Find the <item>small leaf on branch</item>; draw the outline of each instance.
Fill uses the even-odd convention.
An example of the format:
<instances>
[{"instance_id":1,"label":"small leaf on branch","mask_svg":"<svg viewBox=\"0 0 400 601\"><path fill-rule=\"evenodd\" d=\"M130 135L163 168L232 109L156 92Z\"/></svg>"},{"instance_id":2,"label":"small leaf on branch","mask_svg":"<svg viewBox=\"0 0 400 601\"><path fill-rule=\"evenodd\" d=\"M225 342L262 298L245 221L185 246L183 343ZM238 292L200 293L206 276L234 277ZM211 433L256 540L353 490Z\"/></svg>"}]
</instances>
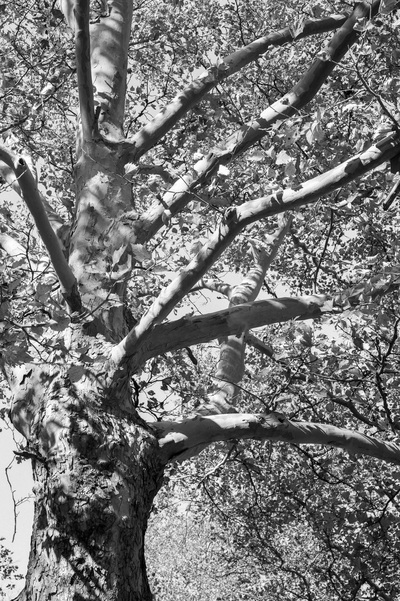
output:
<instances>
[{"instance_id":1,"label":"small leaf on branch","mask_svg":"<svg viewBox=\"0 0 400 601\"><path fill-rule=\"evenodd\" d=\"M225 177L228 177L230 174L230 170L224 165L220 165L218 169L218 175Z\"/></svg>"},{"instance_id":2,"label":"small leaf on branch","mask_svg":"<svg viewBox=\"0 0 400 601\"><path fill-rule=\"evenodd\" d=\"M56 320L54 319L50 320L49 325L52 330L57 331L62 331L66 329L69 325L70 321L69 317L65 316L61 317Z\"/></svg>"},{"instance_id":3,"label":"small leaf on branch","mask_svg":"<svg viewBox=\"0 0 400 601\"><path fill-rule=\"evenodd\" d=\"M279 152L276 158L276 164L279 165L285 165L293 161L293 158L284 150L283 150Z\"/></svg>"},{"instance_id":4,"label":"small leaf on branch","mask_svg":"<svg viewBox=\"0 0 400 601\"><path fill-rule=\"evenodd\" d=\"M298 18L300 19L296 19L292 26L289 27L290 32L293 38L294 39L295 39L301 35L301 34L304 30L305 22L305 18L303 17Z\"/></svg>"},{"instance_id":5,"label":"small leaf on branch","mask_svg":"<svg viewBox=\"0 0 400 601\"><path fill-rule=\"evenodd\" d=\"M248 160L252 162L259 162L263 160L264 160L265 156L264 152L260 150L255 150L251 155L247 157L247 161Z\"/></svg>"},{"instance_id":6,"label":"small leaf on branch","mask_svg":"<svg viewBox=\"0 0 400 601\"><path fill-rule=\"evenodd\" d=\"M381 0L379 8L379 12L382 14L389 14L395 7L398 1L394 0Z\"/></svg>"},{"instance_id":7,"label":"small leaf on branch","mask_svg":"<svg viewBox=\"0 0 400 601\"><path fill-rule=\"evenodd\" d=\"M85 372L85 368L81 365L72 365L68 370L68 376L71 382L74 383L80 380L83 376Z\"/></svg>"},{"instance_id":8,"label":"small leaf on branch","mask_svg":"<svg viewBox=\"0 0 400 601\"><path fill-rule=\"evenodd\" d=\"M136 260L140 262L151 260L152 257L151 252L146 249L143 245L139 244L133 244L131 245L133 253L133 254Z\"/></svg>"}]
</instances>

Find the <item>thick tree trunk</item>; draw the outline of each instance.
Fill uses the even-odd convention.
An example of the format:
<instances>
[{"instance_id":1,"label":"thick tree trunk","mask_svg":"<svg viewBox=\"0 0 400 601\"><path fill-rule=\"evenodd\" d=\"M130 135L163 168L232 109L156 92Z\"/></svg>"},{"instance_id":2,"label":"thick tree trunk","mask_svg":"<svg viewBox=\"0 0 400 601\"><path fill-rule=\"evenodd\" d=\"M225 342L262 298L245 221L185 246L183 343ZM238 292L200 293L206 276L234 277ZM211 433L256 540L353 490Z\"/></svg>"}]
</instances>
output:
<instances>
[{"instance_id":1,"label":"thick tree trunk","mask_svg":"<svg viewBox=\"0 0 400 601\"><path fill-rule=\"evenodd\" d=\"M88 386L85 394L64 374L34 368L20 380L12 413L13 422L28 439L28 450L32 455L35 484L35 516L26 586L17 601L72 601L96 600L109 601L148 601L152 598L146 575L144 555L144 535L153 499L160 485L163 471L155 438L151 430L143 423L134 410L120 409L119 396L124 393L124 389L102 394Z\"/></svg>"}]
</instances>

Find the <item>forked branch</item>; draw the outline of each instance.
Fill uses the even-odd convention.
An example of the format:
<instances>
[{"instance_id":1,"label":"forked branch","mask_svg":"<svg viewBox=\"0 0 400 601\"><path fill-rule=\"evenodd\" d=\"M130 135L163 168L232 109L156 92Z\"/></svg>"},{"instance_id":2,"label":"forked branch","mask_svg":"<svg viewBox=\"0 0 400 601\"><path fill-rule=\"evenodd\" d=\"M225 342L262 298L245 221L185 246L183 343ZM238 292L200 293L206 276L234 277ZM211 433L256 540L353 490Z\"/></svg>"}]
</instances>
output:
<instances>
[{"instance_id":1,"label":"forked branch","mask_svg":"<svg viewBox=\"0 0 400 601\"><path fill-rule=\"evenodd\" d=\"M359 3L340 29L335 33L327 46L317 56L311 66L291 90L280 99L267 108L258 118L243 126L210 152L194 166L191 174L187 174L173 185L164 196L161 203L157 203L148 210L137 223L135 233L138 242L143 243L152 238L165 222L165 211L169 210L169 216L179 213L193 198L193 194L206 184L216 172L220 165L228 163L231 159L240 155L253 146L268 134L272 125L283 121L289 117L295 115L314 98L326 80L349 49L359 38L360 32L357 27L360 20L373 18L378 12L380 1L376 0L372 4L366 3Z\"/></svg>"},{"instance_id":2,"label":"forked branch","mask_svg":"<svg viewBox=\"0 0 400 601\"><path fill-rule=\"evenodd\" d=\"M216 66L212 66L182 91L130 140L125 145L124 158L125 162L137 162L148 150L156 145L160 140L189 110L195 106L218 84L262 56L272 46L281 46L294 40L298 40L309 36L332 31L343 25L349 16L343 15L333 15L326 18L304 21L299 31L294 32L290 26L275 32L271 33L256 40L226 57Z\"/></svg>"},{"instance_id":3,"label":"forked branch","mask_svg":"<svg viewBox=\"0 0 400 601\"><path fill-rule=\"evenodd\" d=\"M172 283L165 288L135 328L114 348L113 357L117 363L125 357L141 352L141 345L145 343L155 325L161 322L205 274L237 236L245 227L261 219L290 210L294 210L316 201L321 197L343 186L400 153L400 137L393 133L363 152L356 155L327 172L299 185L294 189L287 189L243 204L235 208L228 209L218 229L196 256Z\"/></svg>"}]
</instances>

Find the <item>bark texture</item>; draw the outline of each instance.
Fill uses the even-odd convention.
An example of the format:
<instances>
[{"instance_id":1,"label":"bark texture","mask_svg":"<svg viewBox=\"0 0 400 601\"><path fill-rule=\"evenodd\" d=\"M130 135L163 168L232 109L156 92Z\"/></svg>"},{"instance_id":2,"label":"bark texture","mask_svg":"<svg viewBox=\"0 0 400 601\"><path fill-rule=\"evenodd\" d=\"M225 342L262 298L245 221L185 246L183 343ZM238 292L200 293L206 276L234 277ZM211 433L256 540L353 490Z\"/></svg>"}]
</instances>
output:
<instances>
[{"instance_id":1,"label":"bark texture","mask_svg":"<svg viewBox=\"0 0 400 601\"><path fill-rule=\"evenodd\" d=\"M25 588L18 601L43 601L53 599L60 601L102 600L107 601L148 601L152 598L146 575L144 555L144 535L153 499L161 483L162 469L154 435L133 410L120 409L117 397L127 393L126 387L112 391L95 384L89 372L76 384L65 372L37 366L19 375L12 415L14 423L28 440L27 452L31 454L35 481L35 509L31 551ZM95 377L98 383L101 372L98 368Z\"/></svg>"}]
</instances>

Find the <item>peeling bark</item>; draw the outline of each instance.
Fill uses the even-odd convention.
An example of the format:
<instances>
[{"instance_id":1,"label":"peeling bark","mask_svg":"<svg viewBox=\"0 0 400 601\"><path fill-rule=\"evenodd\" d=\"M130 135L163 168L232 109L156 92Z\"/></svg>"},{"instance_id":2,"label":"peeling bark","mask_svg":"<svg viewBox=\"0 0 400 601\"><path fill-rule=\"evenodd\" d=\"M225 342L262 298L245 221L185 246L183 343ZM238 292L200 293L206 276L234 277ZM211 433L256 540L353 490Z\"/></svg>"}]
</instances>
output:
<instances>
[{"instance_id":1,"label":"peeling bark","mask_svg":"<svg viewBox=\"0 0 400 601\"><path fill-rule=\"evenodd\" d=\"M124 304L127 281L130 275L133 263L132 243L134 239L131 233L122 223L122 216L131 209L131 185L119 174L117 168L118 154L99 143L90 145L90 153L82 155L77 166L77 181L76 224L71 237L69 262L79 284L82 302L86 310L102 322L104 326L104 335L116 342L126 334L127 328L124 313Z\"/></svg>"},{"instance_id":2,"label":"peeling bark","mask_svg":"<svg viewBox=\"0 0 400 601\"><path fill-rule=\"evenodd\" d=\"M82 142L90 142L93 136L94 124L94 116L93 87L91 74L90 51L89 12L89 2L86 0L75 0L74 12L75 22L75 42L76 52L77 74L82 132Z\"/></svg>"},{"instance_id":3,"label":"peeling bark","mask_svg":"<svg viewBox=\"0 0 400 601\"><path fill-rule=\"evenodd\" d=\"M111 0L105 4L107 10L107 14L102 15L97 23L93 24L91 28L91 59L93 84L95 88L94 100L96 105L100 110L98 116L99 131L107 141L117 143L124 140L123 125L125 104L127 60L132 16L133 3L129 0Z\"/></svg>"},{"instance_id":4,"label":"peeling bark","mask_svg":"<svg viewBox=\"0 0 400 601\"><path fill-rule=\"evenodd\" d=\"M64 368L50 370L48 366L28 366L16 379L12 418L14 425L27 439L27 452L31 455L34 474L35 511L32 544L25 588L19 599L29 601L55 598L61 601L76 599L111 601L122 600L148 601L152 598L147 581L144 556L144 536L152 501L161 483L163 467L157 448L157 442L151 430L136 414L135 409L121 409L121 402L99 385L100 368L93 369L93 378L87 375L73 384ZM119 397L129 395L129 388L119 388ZM124 404L129 407L128 399Z\"/></svg>"}]
</instances>

